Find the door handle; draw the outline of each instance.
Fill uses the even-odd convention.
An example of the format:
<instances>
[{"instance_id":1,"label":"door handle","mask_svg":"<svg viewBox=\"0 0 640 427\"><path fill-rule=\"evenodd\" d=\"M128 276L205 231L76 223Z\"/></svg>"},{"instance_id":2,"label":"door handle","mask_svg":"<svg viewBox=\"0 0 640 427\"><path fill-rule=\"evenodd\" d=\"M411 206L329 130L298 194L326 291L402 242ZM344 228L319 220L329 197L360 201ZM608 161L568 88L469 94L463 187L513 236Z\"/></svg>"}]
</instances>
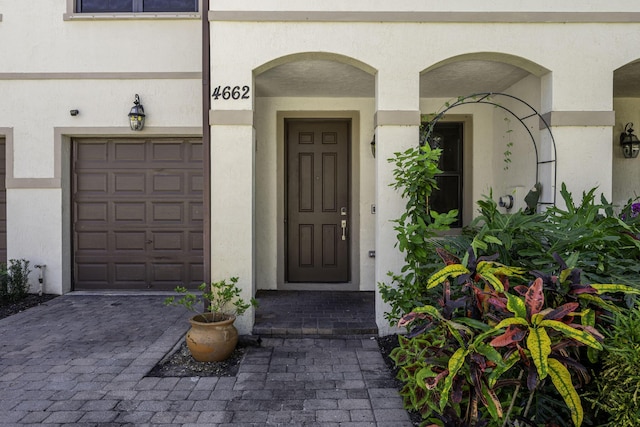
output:
<instances>
[{"instance_id":1,"label":"door handle","mask_svg":"<svg viewBox=\"0 0 640 427\"><path fill-rule=\"evenodd\" d=\"M347 220L341 220L342 236L341 236L343 241L347 240L346 239L346 238Z\"/></svg>"}]
</instances>

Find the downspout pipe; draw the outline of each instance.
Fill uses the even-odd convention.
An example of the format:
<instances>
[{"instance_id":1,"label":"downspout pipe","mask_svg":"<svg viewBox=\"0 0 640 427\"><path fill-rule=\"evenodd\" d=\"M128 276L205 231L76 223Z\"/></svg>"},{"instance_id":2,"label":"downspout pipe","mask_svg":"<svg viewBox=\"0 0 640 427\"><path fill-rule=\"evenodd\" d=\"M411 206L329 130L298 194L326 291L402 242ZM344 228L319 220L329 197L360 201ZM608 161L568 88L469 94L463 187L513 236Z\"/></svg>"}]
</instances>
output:
<instances>
[{"instance_id":1,"label":"downspout pipe","mask_svg":"<svg viewBox=\"0 0 640 427\"><path fill-rule=\"evenodd\" d=\"M205 283L211 283L211 176L211 150L210 146L211 140L211 133L209 121L209 113L211 108L210 85L210 27L209 18L210 0L202 0L202 9L201 14L202 28L202 112L203 174L203 237L204 241L203 248L203 278Z\"/></svg>"}]
</instances>

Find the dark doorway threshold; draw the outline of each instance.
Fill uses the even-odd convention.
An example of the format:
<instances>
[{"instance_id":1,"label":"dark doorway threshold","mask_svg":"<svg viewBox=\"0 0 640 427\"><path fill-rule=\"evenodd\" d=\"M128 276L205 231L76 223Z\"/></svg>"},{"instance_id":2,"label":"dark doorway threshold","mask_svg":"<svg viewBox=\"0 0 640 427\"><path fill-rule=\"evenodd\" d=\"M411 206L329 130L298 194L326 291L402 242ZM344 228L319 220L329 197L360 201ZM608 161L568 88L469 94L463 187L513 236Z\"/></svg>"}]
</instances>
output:
<instances>
[{"instance_id":1,"label":"dark doorway threshold","mask_svg":"<svg viewBox=\"0 0 640 427\"><path fill-rule=\"evenodd\" d=\"M254 335L269 337L300 337L317 338L378 336L378 330L375 319L375 292L356 292L261 290L256 295L259 305L256 311L256 316L253 331Z\"/></svg>"}]
</instances>

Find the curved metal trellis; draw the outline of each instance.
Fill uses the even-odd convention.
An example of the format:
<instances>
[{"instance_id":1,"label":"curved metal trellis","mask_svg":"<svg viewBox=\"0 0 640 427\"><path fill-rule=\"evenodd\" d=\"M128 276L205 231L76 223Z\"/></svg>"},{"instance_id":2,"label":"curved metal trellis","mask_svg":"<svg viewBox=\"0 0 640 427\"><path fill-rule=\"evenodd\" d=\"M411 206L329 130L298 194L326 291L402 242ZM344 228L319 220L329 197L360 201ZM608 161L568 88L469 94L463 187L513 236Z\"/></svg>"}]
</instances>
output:
<instances>
[{"instance_id":1,"label":"curved metal trellis","mask_svg":"<svg viewBox=\"0 0 640 427\"><path fill-rule=\"evenodd\" d=\"M496 92L483 92L457 98L457 100L447 105L445 109L435 115L427 124L426 129L420 134L420 143L423 144L430 140L436 123L450 110L461 105L474 104L485 104L494 106L507 112L519 121L529 135L533 144L534 148L536 163L536 170L535 183L539 183L539 178L541 165L550 165L553 169L553 174L551 186L552 200L547 202L539 201L538 204L555 206L556 202L556 188L557 172L556 161L557 157L555 141L550 128L547 122L538 111L525 101L512 95ZM524 121L533 117L537 117L543 123L551 138L552 150L552 158L548 160L540 160L538 149L535 138ZM500 104L494 100L497 97L507 97L520 103L528 108L528 113L522 116L519 116L505 106Z\"/></svg>"}]
</instances>

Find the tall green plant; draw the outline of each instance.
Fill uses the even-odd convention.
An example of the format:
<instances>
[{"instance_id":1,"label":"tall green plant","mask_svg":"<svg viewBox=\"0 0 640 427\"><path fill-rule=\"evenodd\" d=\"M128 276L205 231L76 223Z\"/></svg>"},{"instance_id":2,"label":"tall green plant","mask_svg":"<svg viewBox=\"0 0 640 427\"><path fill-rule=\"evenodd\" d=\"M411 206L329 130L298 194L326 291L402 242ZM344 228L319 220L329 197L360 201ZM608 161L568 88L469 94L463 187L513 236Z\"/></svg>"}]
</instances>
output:
<instances>
[{"instance_id":1,"label":"tall green plant","mask_svg":"<svg viewBox=\"0 0 640 427\"><path fill-rule=\"evenodd\" d=\"M30 288L28 275L31 271L29 268L30 261L23 259L10 259L8 266L5 264L0 265L0 300L17 301L25 298L28 294Z\"/></svg>"},{"instance_id":2,"label":"tall green plant","mask_svg":"<svg viewBox=\"0 0 640 427\"><path fill-rule=\"evenodd\" d=\"M389 273L392 284L379 283L382 298L391 304L392 310L385 314L389 320L396 320L419 302L424 302L423 287L421 285L435 268L434 244L433 238L437 235L437 231L446 230L450 224L456 221L457 211L453 210L445 214L439 214L429 208L429 197L437 187L435 176L442 171L437 168L442 149L432 149L427 143L395 154L389 161L395 165L391 187L399 191L405 202L405 210L401 217L394 221L397 241L396 245L405 256L405 264L400 273Z\"/></svg>"}]
</instances>

